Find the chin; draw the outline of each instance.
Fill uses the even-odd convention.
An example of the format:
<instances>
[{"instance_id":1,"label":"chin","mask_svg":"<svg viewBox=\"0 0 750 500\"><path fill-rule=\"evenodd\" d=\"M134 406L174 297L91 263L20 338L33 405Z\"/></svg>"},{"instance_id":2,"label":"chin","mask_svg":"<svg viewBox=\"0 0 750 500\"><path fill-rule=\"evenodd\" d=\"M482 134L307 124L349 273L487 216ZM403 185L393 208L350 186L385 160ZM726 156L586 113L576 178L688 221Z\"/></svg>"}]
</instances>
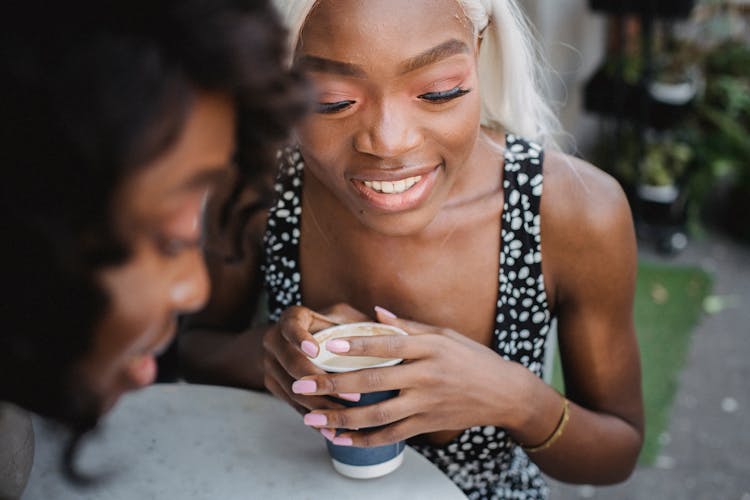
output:
<instances>
[{"instance_id":1,"label":"chin","mask_svg":"<svg viewBox=\"0 0 750 500\"><path fill-rule=\"evenodd\" d=\"M424 231L434 219L416 213L408 214L391 214L387 215L363 214L360 213L358 218L363 225L373 231L384 236L393 237L403 237L415 235Z\"/></svg>"}]
</instances>

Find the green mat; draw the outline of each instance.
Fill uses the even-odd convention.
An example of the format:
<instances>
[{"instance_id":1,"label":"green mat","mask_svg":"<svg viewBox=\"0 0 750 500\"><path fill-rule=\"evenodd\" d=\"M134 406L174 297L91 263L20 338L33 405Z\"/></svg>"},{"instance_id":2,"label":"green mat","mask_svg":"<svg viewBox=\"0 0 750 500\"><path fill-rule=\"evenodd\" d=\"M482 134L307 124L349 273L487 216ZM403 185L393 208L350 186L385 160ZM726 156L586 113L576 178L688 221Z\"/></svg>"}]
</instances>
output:
<instances>
[{"instance_id":1,"label":"green mat","mask_svg":"<svg viewBox=\"0 0 750 500\"><path fill-rule=\"evenodd\" d=\"M660 437L666 429L680 371L683 366L689 346L692 331L703 313L702 304L711 287L711 277L701 269L694 267L668 265L640 262L639 266L635 302L635 322L641 355L643 388L646 419L646 431L644 445L639 459L641 464L652 465L660 451ZM552 385L562 391L563 384L559 358L555 357Z\"/></svg>"}]
</instances>

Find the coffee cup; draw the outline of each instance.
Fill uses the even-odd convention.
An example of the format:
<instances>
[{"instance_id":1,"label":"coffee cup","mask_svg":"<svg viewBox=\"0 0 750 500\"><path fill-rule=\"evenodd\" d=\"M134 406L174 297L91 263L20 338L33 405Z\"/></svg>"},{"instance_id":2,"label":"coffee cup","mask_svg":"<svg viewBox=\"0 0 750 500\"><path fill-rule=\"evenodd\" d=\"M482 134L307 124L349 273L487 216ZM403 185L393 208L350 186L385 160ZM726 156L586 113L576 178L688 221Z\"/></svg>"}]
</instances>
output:
<instances>
[{"instance_id":1,"label":"coffee cup","mask_svg":"<svg viewBox=\"0 0 750 500\"><path fill-rule=\"evenodd\" d=\"M315 365L328 372L338 373L397 365L404 360L398 358L383 358L368 356L349 356L332 353L326 349L326 342L336 338L361 336L408 335L401 329L393 326L372 322L361 322L334 326L315 333L314 335L320 346L318 356L310 359ZM380 477L397 469L402 464L405 445L404 441L382 446L371 447L341 446L326 440L327 447L335 470L344 476L360 479ZM398 395L398 389L361 394L360 400L356 402L335 398L331 398L348 407L368 405L380 402ZM345 430L338 428L337 434Z\"/></svg>"}]
</instances>

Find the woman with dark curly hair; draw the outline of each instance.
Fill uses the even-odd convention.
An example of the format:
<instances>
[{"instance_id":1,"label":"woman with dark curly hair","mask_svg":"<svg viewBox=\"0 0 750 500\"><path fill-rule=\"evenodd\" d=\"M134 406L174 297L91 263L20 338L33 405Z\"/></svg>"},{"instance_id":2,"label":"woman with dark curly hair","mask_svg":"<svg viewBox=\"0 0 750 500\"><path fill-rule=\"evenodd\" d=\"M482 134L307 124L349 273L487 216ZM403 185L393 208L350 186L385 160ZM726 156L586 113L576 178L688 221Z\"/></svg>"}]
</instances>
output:
<instances>
[{"instance_id":1,"label":"woman with dark curly hair","mask_svg":"<svg viewBox=\"0 0 750 500\"><path fill-rule=\"evenodd\" d=\"M42 3L25 0L4 4L0 33L0 78L3 88L3 119L0 127L1 205L4 246L1 281L6 299L2 303L3 328L0 332L0 399L63 422L80 435L93 426L124 392L152 383L156 374L156 356L171 342L179 315L201 308L210 295L202 248L203 214L208 194L218 184L239 186L261 180L263 168L295 118L304 111L306 99L300 79L281 67L285 54L284 31L266 0L187 0ZM221 211L224 227L232 226L232 205Z\"/></svg>"}]
</instances>

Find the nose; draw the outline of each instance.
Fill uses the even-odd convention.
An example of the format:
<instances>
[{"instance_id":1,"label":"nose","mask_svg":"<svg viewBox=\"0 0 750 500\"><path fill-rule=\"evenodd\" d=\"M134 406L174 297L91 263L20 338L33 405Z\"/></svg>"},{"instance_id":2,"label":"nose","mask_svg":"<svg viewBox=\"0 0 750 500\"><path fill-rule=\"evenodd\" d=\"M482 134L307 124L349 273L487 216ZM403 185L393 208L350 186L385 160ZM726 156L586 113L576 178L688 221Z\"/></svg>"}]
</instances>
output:
<instances>
[{"instance_id":1,"label":"nose","mask_svg":"<svg viewBox=\"0 0 750 500\"><path fill-rule=\"evenodd\" d=\"M173 309L177 312L182 313L187 313L194 312L202 308L208 300L210 293L210 281L207 268L201 250L189 251L190 258L185 258L180 270L176 277L172 283L169 292Z\"/></svg>"},{"instance_id":2,"label":"nose","mask_svg":"<svg viewBox=\"0 0 750 500\"><path fill-rule=\"evenodd\" d=\"M359 152L383 158L393 158L412 150L421 144L422 140L420 129L414 115L409 112L408 107L402 103L385 100L377 105L373 105L371 112L363 114L363 122L361 128L354 134L354 148Z\"/></svg>"}]
</instances>

